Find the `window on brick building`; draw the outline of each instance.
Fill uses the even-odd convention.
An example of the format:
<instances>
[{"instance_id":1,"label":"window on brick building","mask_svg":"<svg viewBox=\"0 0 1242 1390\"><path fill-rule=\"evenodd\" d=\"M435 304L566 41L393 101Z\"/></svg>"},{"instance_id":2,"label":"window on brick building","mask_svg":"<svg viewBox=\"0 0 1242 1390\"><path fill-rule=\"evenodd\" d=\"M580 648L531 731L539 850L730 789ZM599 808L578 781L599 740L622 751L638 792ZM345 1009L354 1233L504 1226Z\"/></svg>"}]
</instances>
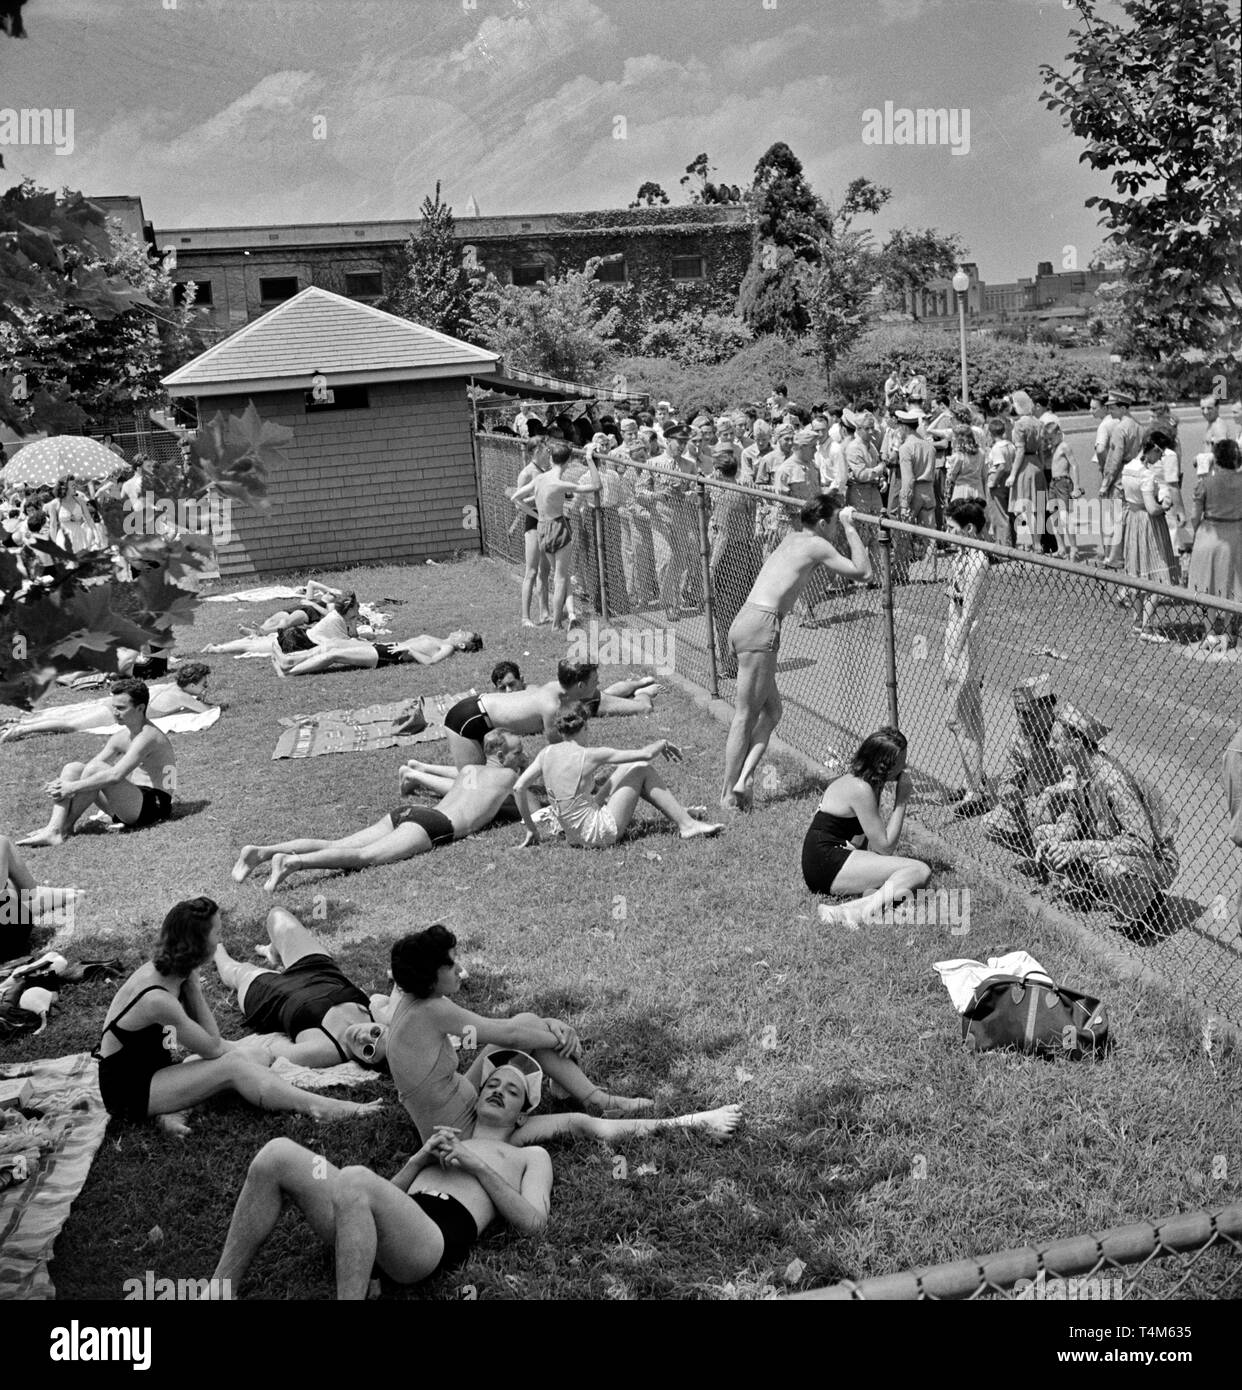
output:
<instances>
[{"instance_id":1,"label":"window on brick building","mask_svg":"<svg viewBox=\"0 0 1242 1390\"><path fill-rule=\"evenodd\" d=\"M366 271L364 272L346 272L345 277L345 288L347 296L360 299L381 297L383 290L383 282L382 271Z\"/></svg>"},{"instance_id":2,"label":"window on brick building","mask_svg":"<svg viewBox=\"0 0 1242 1390\"><path fill-rule=\"evenodd\" d=\"M627 278L627 268L625 260L623 256L617 259L604 262L597 267L595 274L595 280L603 282L624 282Z\"/></svg>"},{"instance_id":3,"label":"window on brick building","mask_svg":"<svg viewBox=\"0 0 1242 1390\"><path fill-rule=\"evenodd\" d=\"M213 305L213 283L209 280L195 280L196 290L194 308L209 307ZM186 286L190 281L174 282L173 289L173 303L177 305L184 304L186 297Z\"/></svg>"},{"instance_id":4,"label":"window on brick building","mask_svg":"<svg viewBox=\"0 0 1242 1390\"><path fill-rule=\"evenodd\" d=\"M528 263L512 267L512 283L516 286L530 286L545 282L547 277L546 268L542 263Z\"/></svg>"},{"instance_id":5,"label":"window on brick building","mask_svg":"<svg viewBox=\"0 0 1242 1390\"><path fill-rule=\"evenodd\" d=\"M294 276L279 276L275 277L260 277L259 284L261 302L265 304L275 304L294 297L299 291L298 278Z\"/></svg>"},{"instance_id":6,"label":"window on brick building","mask_svg":"<svg viewBox=\"0 0 1242 1390\"><path fill-rule=\"evenodd\" d=\"M705 272L703 256L677 256L672 258L672 279L677 280L691 280L704 278Z\"/></svg>"}]
</instances>

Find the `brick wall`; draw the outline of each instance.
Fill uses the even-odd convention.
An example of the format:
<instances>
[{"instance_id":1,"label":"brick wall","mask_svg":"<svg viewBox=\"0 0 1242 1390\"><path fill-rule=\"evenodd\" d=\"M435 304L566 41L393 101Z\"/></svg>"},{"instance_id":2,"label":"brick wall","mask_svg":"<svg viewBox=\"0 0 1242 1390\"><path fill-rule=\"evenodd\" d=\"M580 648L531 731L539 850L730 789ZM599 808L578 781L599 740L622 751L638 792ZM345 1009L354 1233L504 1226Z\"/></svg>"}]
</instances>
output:
<instances>
[{"instance_id":1,"label":"brick wall","mask_svg":"<svg viewBox=\"0 0 1242 1390\"><path fill-rule=\"evenodd\" d=\"M477 496L471 444L471 420L464 380L371 384L368 409L306 413L302 391L200 400L200 414L205 423L217 410L240 415L250 398L261 416L295 431L285 466L271 470L267 480L271 508L265 512L238 505L232 508L233 541L219 550L220 571L225 576L391 562L415 562L479 548L479 528L464 525L477 516Z\"/></svg>"}]
</instances>

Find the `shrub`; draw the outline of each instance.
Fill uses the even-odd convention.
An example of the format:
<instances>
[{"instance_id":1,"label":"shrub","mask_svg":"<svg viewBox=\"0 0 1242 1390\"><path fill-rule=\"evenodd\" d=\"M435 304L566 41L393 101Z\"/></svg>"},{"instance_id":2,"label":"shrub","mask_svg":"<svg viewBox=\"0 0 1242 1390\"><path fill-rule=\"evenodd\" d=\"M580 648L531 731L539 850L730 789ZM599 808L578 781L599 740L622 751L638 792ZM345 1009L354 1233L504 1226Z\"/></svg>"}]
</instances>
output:
<instances>
[{"instance_id":1,"label":"shrub","mask_svg":"<svg viewBox=\"0 0 1242 1390\"><path fill-rule=\"evenodd\" d=\"M638 355L645 357L669 357L686 366L713 365L728 361L752 340L752 334L739 317L710 313L700 315L686 312L673 319L650 322L639 340Z\"/></svg>"}]
</instances>

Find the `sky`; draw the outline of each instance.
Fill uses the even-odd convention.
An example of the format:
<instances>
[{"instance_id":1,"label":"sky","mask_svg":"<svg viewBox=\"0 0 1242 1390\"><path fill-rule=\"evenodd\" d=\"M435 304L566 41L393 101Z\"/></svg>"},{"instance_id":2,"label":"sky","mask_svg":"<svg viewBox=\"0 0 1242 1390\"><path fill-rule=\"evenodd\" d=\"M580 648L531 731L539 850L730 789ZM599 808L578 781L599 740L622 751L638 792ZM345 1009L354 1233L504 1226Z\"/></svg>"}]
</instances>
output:
<instances>
[{"instance_id":1,"label":"sky","mask_svg":"<svg viewBox=\"0 0 1242 1390\"><path fill-rule=\"evenodd\" d=\"M871 225L881 237L896 225L958 232L986 282L1032 275L1039 260L1063 269L1085 265L1103 237L1085 198L1108 191L1107 179L1078 162L1082 146L1039 101L1041 62L1065 70L1075 12L1058 0L27 0L25 41L0 36L0 143L5 112L44 107L62 113L53 144L1 143L0 188L25 177L95 195L137 194L157 229L410 218L436 183L460 216L472 195L483 215L625 207L645 180L660 182L675 204L687 200L677 181L696 154L706 150L720 180L745 186L762 152L779 139L794 149L814 190L831 202L859 175L892 189L892 200ZM869 112L888 104L894 109L941 108L957 114L952 145L865 143Z\"/></svg>"}]
</instances>

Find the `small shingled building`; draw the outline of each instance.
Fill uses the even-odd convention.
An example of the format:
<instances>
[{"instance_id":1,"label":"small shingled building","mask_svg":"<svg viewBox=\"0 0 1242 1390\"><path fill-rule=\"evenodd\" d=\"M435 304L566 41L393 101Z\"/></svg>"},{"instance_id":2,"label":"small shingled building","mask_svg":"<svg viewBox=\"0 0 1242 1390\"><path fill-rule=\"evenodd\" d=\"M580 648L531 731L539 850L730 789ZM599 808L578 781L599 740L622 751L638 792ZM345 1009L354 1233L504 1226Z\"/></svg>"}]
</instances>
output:
<instances>
[{"instance_id":1,"label":"small shingled building","mask_svg":"<svg viewBox=\"0 0 1242 1390\"><path fill-rule=\"evenodd\" d=\"M262 418L293 429L287 464L268 472L268 511L237 505L232 508L232 540L216 549L222 576L243 575L312 567L339 568L358 564L415 562L481 548L467 380L495 372L499 360L490 352L369 306L312 286L225 339L162 380L171 396L196 398L201 424L219 412L241 414L251 400Z\"/></svg>"}]
</instances>

